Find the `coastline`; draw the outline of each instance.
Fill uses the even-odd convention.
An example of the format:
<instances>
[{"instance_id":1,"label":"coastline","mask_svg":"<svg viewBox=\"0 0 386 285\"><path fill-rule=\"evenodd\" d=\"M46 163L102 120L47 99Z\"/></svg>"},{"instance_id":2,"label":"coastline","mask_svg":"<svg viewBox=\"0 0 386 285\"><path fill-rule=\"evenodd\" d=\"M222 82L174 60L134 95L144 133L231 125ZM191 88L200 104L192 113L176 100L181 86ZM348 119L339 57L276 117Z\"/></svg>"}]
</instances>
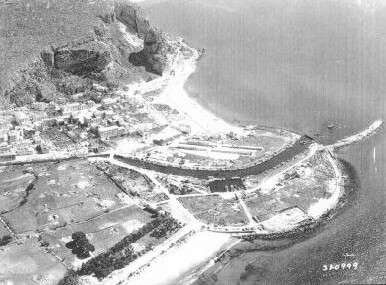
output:
<instances>
[{"instance_id":1,"label":"coastline","mask_svg":"<svg viewBox=\"0 0 386 285\"><path fill-rule=\"evenodd\" d=\"M206 246L211 245L205 250L205 254L196 251L195 242L204 232L195 233L180 243L171 245L167 252L163 252L150 260L145 268L135 270L133 275L121 284L145 284L151 276L158 275L157 284L169 284L178 280L178 284L192 284L203 273L215 264L215 259L217 260L227 251L243 240L241 235L235 243L233 237L229 234L206 231L207 235L212 237L206 239ZM233 131L234 132L240 132L244 129L232 125L217 117L212 113L201 106L192 98L188 94L184 88L184 84L195 70L199 54L196 50L184 45L193 52L193 56L188 59L173 65L172 68L175 72L174 76L164 76L168 82L166 87L159 96L153 101L160 103L171 105L186 117L186 121L192 128L192 133L200 133L204 132L217 133ZM336 171L337 178L337 183L332 200L325 208L323 212L312 224L319 224L337 205L344 192L338 182L342 179L341 174L334 162L330 161ZM313 227L309 224L302 226L288 229L274 234L268 233L261 233L261 237L254 234L255 238L272 239L282 238L295 232L302 232L304 228ZM190 255L190 259L182 258L173 272L169 272L165 266L175 259ZM111 279L116 280L115 276ZM109 280L109 284L113 280Z\"/></svg>"},{"instance_id":2,"label":"coastline","mask_svg":"<svg viewBox=\"0 0 386 285\"><path fill-rule=\"evenodd\" d=\"M239 132L243 130L240 127L234 126L222 119L218 117L208 110L204 108L188 94L184 87L185 84L191 74L195 72L200 55L197 50L188 46L184 43L180 43L192 52L192 56L183 62L184 63L178 62L171 67L176 74L171 78L169 83L165 89L155 101L161 103L171 105L186 117L189 122L188 123L192 128L192 132L202 133L203 132L219 133L234 132Z\"/></svg>"},{"instance_id":3,"label":"coastline","mask_svg":"<svg viewBox=\"0 0 386 285\"><path fill-rule=\"evenodd\" d=\"M180 280L188 274L190 276L192 271L194 272L204 266L214 264L213 258L223 251L225 249L234 244L234 238L229 234L220 234L208 231L198 231L183 241L175 245L152 261L149 265L128 279L123 284L137 285L146 284L156 284L160 285L175 284L190 284L185 282L181 283ZM196 280L197 275L193 273L192 281ZM154 280L154 276L158 276L156 280Z\"/></svg>"},{"instance_id":4,"label":"coastline","mask_svg":"<svg viewBox=\"0 0 386 285\"><path fill-rule=\"evenodd\" d=\"M226 266L234 259L245 252L254 251L269 251L287 248L297 243L315 236L319 231L323 230L323 226L330 220L335 218L345 210L349 204L355 202L355 195L357 194L360 187L360 183L355 168L348 162L342 159L339 159L338 163L346 182L343 187L343 192L338 201L336 207L329 210L317 219L314 223L303 226L291 231L268 235L254 236L250 239L242 240L239 243L235 244L236 249L231 251L230 253L224 252L224 257L225 261L220 261L218 264L210 261L206 264L197 269L190 275L181 278L179 285L186 284L193 285L198 280L200 276L204 276L204 280L209 280L212 278L216 278L217 273ZM263 246L254 243L254 241L261 241L269 244ZM248 241L251 245L246 245L245 241Z\"/></svg>"},{"instance_id":5,"label":"coastline","mask_svg":"<svg viewBox=\"0 0 386 285\"><path fill-rule=\"evenodd\" d=\"M171 237L173 241L161 246L159 250L149 256L144 260L142 259L111 275L102 283L95 281L96 284L146 284L151 276L159 276L155 284L169 284L177 281L181 284L190 284L195 282L199 276L215 265L216 261L227 251L242 241L249 238L256 239L278 240L289 237L303 235L304 232L314 229L330 217L331 213L335 212L345 192L341 186L342 174L330 151L329 160L335 171L336 184L331 190L332 196L326 201L320 202L318 215L313 218L311 223L295 223L287 226L282 223L276 224L277 220L273 221L272 228L268 225L268 230L260 230L253 234L241 234L234 236L228 233L209 231L195 231L188 237L177 234ZM161 83L165 88L153 102L171 105L185 116L185 121L192 129L192 134L213 133L241 132L245 130L232 125L217 117L212 113L205 109L189 96L184 88L184 84L195 70L199 56L199 52L189 47L179 39L178 43L184 45L185 49L192 52L191 57L181 56L179 52L169 68L174 71L174 75L164 75L155 82L142 83L139 89L146 92L149 88L154 88L155 84ZM204 241L207 246L204 252L196 251ZM171 272L164 266L168 264L177 268ZM207 237L197 244L197 240L206 233ZM320 149L325 147L316 143L315 148ZM190 259L182 258L189 255ZM291 165L286 171L296 165ZM238 242L233 242L236 236ZM179 260L176 266L175 260ZM140 267L135 264L142 264Z\"/></svg>"}]
</instances>

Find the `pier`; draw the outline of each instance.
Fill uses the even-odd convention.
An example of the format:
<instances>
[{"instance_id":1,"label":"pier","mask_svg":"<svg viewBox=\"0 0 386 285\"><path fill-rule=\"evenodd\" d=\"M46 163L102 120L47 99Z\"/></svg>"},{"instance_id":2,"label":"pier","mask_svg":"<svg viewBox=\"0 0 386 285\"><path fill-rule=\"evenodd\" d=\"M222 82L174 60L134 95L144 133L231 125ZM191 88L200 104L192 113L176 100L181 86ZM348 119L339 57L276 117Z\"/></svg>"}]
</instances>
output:
<instances>
[{"instance_id":1,"label":"pier","mask_svg":"<svg viewBox=\"0 0 386 285\"><path fill-rule=\"evenodd\" d=\"M333 144L328 146L329 149L333 150L351 145L359 142L364 139L376 134L382 127L383 126L383 122L382 120L378 120L374 122L368 127L368 128L359 133L343 139Z\"/></svg>"}]
</instances>

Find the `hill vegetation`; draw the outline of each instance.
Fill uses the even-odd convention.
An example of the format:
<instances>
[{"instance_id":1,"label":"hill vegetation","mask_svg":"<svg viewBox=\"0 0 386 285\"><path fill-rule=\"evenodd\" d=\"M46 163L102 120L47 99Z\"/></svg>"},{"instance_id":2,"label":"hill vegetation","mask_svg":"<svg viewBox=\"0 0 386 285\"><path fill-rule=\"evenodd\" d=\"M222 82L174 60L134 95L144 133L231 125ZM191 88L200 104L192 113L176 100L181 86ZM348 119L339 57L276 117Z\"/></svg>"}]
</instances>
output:
<instances>
[{"instance_id":1,"label":"hill vegetation","mask_svg":"<svg viewBox=\"0 0 386 285\"><path fill-rule=\"evenodd\" d=\"M110 87L114 87L135 81L150 80L162 74L165 67L167 44L163 34L156 29L152 27L136 6L127 1L81 0L65 0L61 1L43 0L9 0L0 2L0 46L2 51L0 55L0 107L5 108L11 103L21 106L37 101L61 101L69 99L71 95L92 89L92 83L97 83Z\"/></svg>"}]
</instances>

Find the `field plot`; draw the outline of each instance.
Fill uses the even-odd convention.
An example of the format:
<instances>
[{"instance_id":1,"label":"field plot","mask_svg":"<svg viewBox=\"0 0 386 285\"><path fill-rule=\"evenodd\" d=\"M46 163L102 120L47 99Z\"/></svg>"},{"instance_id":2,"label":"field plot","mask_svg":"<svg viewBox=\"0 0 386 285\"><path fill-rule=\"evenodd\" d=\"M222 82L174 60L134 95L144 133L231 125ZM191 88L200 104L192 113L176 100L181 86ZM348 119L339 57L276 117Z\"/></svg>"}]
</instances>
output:
<instances>
[{"instance_id":1,"label":"field plot","mask_svg":"<svg viewBox=\"0 0 386 285\"><path fill-rule=\"evenodd\" d=\"M248 224L248 219L245 213L236 198L228 199L224 199L218 195L206 195L208 196L182 197L177 198L189 211L195 215L195 217L205 223L224 226L231 225Z\"/></svg>"},{"instance_id":2,"label":"field plot","mask_svg":"<svg viewBox=\"0 0 386 285\"><path fill-rule=\"evenodd\" d=\"M265 229L274 232L286 231L290 229L293 229L312 220L309 216L297 207L292 207L280 212L268 220L262 223Z\"/></svg>"},{"instance_id":3,"label":"field plot","mask_svg":"<svg viewBox=\"0 0 386 285\"><path fill-rule=\"evenodd\" d=\"M18 166L11 167L0 170L0 213L5 213L17 207L24 199L27 194L28 189L33 182L35 178L31 173L25 173L24 169Z\"/></svg>"},{"instance_id":4,"label":"field plot","mask_svg":"<svg viewBox=\"0 0 386 285\"><path fill-rule=\"evenodd\" d=\"M127 235L136 230L148 222L152 220L151 215L134 204L101 215L93 219L78 223L68 225L67 227L61 228L54 231L48 231L42 234L42 238L57 255L62 258L67 265L72 266L76 266L82 262L73 254L72 254L70 249L66 248L65 244L71 240L71 234L78 231L84 232L87 236L91 244L95 246L94 255L100 254L115 244Z\"/></svg>"},{"instance_id":5,"label":"field plot","mask_svg":"<svg viewBox=\"0 0 386 285\"><path fill-rule=\"evenodd\" d=\"M23 203L13 210L6 213L3 216L17 233L22 233L28 231L44 230L49 228L53 229L71 223L75 223L96 217L108 211L112 211L126 205L125 200L120 198L124 193L111 181L106 176L103 172L99 170L92 164L85 160L77 160L77 161L58 163L60 164L49 164L33 166L33 170L38 177L36 182Z\"/></svg>"},{"instance_id":6,"label":"field plot","mask_svg":"<svg viewBox=\"0 0 386 285\"><path fill-rule=\"evenodd\" d=\"M284 179L281 183L282 184L273 191L272 195L280 196L282 200L292 205L297 206L304 211L307 212L312 204L316 203L320 199L326 199L330 198L336 185L335 174L332 166L326 158L320 153L318 153L296 169L285 174Z\"/></svg>"},{"instance_id":7,"label":"field plot","mask_svg":"<svg viewBox=\"0 0 386 285\"><path fill-rule=\"evenodd\" d=\"M291 206L291 204L289 204L276 197L272 197L271 195L261 195L257 194L248 198L244 198L244 201L254 219L258 221L263 221L268 219L272 217L276 213Z\"/></svg>"},{"instance_id":8,"label":"field plot","mask_svg":"<svg viewBox=\"0 0 386 285\"><path fill-rule=\"evenodd\" d=\"M115 182L108 177L103 170L98 169L97 165L86 160L76 160L66 162L34 165L27 170L34 174L23 174L23 168L17 169L8 169L13 176L8 175L7 182L21 181L27 175L29 179L37 177L33 186L16 206L1 216L17 234L23 234L40 232L42 240L46 247L51 250L69 266L76 266L82 263L65 245L71 240L71 234L78 231L84 232L95 248L94 253L98 254L103 252L127 235L153 220L152 214L145 211L135 204L134 200L117 186ZM133 172L124 179L129 186L144 192L152 190L151 184L145 177ZM152 197L158 195L152 192Z\"/></svg>"},{"instance_id":9,"label":"field plot","mask_svg":"<svg viewBox=\"0 0 386 285\"><path fill-rule=\"evenodd\" d=\"M8 246L1 251L0 252L0 284L37 284L56 285L59 279L63 277L67 269L55 258L51 255L45 252L38 242L36 238L31 238L21 245L13 244ZM12 280L12 283L7 283L7 280Z\"/></svg>"},{"instance_id":10,"label":"field plot","mask_svg":"<svg viewBox=\"0 0 386 285\"><path fill-rule=\"evenodd\" d=\"M100 169L105 169L105 173L124 191L134 197L138 197L147 201L151 203L157 203L162 202L168 200L168 198L163 192L159 190L153 182L146 176L136 171L125 168L107 163L98 164Z\"/></svg>"},{"instance_id":11,"label":"field plot","mask_svg":"<svg viewBox=\"0 0 386 285\"><path fill-rule=\"evenodd\" d=\"M310 207L321 199L326 199L330 198L336 186L336 182L334 170L331 164L322 154L318 152L312 157L297 168L287 171L278 182L278 183L264 193L258 192L253 193L243 198L252 215L260 221L265 221L280 211L287 208L295 206L308 214Z\"/></svg>"},{"instance_id":12,"label":"field plot","mask_svg":"<svg viewBox=\"0 0 386 285\"><path fill-rule=\"evenodd\" d=\"M90 259L79 268L78 275L87 275L94 274L100 281L114 271L114 270L121 269L136 259L140 256L153 248L154 246L159 244L169 237L182 227L182 224L177 221L170 216L160 216L141 227L137 230L126 236L105 252Z\"/></svg>"},{"instance_id":13,"label":"field plot","mask_svg":"<svg viewBox=\"0 0 386 285\"><path fill-rule=\"evenodd\" d=\"M10 235L10 233L1 222L0 225L0 240L3 236Z\"/></svg>"}]
</instances>

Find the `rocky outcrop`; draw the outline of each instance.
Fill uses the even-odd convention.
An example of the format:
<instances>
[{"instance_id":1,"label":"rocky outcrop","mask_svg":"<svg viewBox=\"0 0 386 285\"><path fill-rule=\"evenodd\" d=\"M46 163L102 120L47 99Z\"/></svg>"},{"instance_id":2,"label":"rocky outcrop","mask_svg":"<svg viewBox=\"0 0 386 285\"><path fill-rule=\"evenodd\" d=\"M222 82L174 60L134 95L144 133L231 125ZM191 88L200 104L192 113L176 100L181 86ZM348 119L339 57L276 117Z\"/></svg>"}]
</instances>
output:
<instances>
[{"instance_id":1,"label":"rocky outcrop","mask_svg":"<svg viewBox=\"0 0 386 285\"><path fill-rule=\"evenodd\" d=\"M164 56L164 51L167 43L161 32L151 26L148 20L139 12L138 7L126 4L116 4L113 11L99 16L103 23L94 28L94 34L84 39L59 47L53 48L53 51L43 51L42 58L46 64L55 68L63 70L72 74L83 76L93 73L103 73L108 65L115 67L119 70L122 65L129 63L135 66L143 66L150 72L161 75L166 65L166 56Z\"/></svg>"},{"instance_id":2,"label":"rocky outcrop","mask_svg":"<svg viewBox=\"0 0 386 285\"><path fill-rule=\"evenodd\" d=\"M143 40L144 46L142 50L136 53L131 53L129 59L131 63L137 66L144 66L147 71L160 75L162 74L167 64L166 50L167 48L167 42L162 32L151 26L148 20L141 15L140 15L139 11L132 6L122 5L122 4L116 6L115 10L117 18L120 21L130 28L132 32L137 34L139 38Z\"/></svg>"},{"instance_id":3,"label":"rocky outcrop","mask_svg":"<svg viewBox=\"0 0 386 285\"><path fill-rule=\"evenodd\" d=\"M76 75L80 75L80 76L89 74L93 72L102 72L106 67L112 60L112 56L110 49L108 45L102 42L91 39L87 39L86 41L69 45L59 48L54 51L54 67Z\"/></svg>"},{"instance_id":4,"label":"rocky outcrop","mask_svg":"<svg viewBox=\"0 0 386 285\"><path fill-rule=\"evenodd\" d=\"M15 69L16 76L3 85L7 89L1 90L16 105L25 105L37 100L51 101L57 98L65 100L66 96L85 91L91 86L90 81L109 86L117 86L129 84L134 81L149 80L163 74L167 66L167 60L168 42L163 33L151 26L148 20L143 16L138 7L119 0L112 1L96 0L96 4L90 5L81 1L76 3L71 0L63 0L63 2L49 3L51 17L60 13L67 13L64 19L72 19L65 24L73 27L66 32L65 37L61 34L66 27L44 18L47 14L38 12L48 6L38 7L35 13L39 13L46 25L40 28L38 38L34 33L34 38L45 44L40 47L38 58L28 57L26 64L15 57L18 62L23 68ZM71 31L82 26L82 31L72 35ZM40 44L36 41L33 47L36 51ZM50 35L49 39L44 38L44 33ZM54 29L58 29L58 35L54 34ZM20 52L21 57L29 54ZM70 15L74 11L78 16ZM16 66L9 63L10 68ZM75 23L79 21L79 26Z\"/></svg>"}]
</instances>

